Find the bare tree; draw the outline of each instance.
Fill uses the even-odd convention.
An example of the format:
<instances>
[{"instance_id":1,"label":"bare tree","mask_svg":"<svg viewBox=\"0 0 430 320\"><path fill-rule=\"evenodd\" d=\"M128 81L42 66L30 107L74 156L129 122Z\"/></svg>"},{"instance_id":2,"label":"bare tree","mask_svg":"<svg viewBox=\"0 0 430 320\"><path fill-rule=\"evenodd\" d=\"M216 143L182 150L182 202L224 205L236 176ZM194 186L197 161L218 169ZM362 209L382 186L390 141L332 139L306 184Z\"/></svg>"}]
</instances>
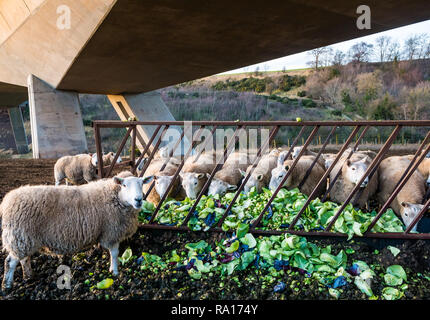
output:
<instances>
[{"instance_id":1,"label":"bare tree","mask_svg":"<svg viewBox=\"0 0 430 320\"><path fill-rule=\"evenodd\" d=\"M388 48L387 55L387 61L398 61L400 60L402 55L401 51L401 47L400 43L396 40L393 41L392 40Z\"/></svg>"},{"instance_id":2,"label":"bare tree","mask_svg":"<svg viewBox=\"0 0 430 320\"><path fill-rule=\"evenodd\" d=\"M335 66L340 66L344 64L346 56L344 52L340 50L337 50L334 55L331 63Z\"/></svg>"},{"instance_id":3,"label":"bare tree","mask_svg":"<svg viewBox=\"0 0 430 320\"><path fill-rule=\"evenodd\" d=\"M306 63L313 68L317 69L321 66L323 65L323 61L321 61L324 54L327 53L328 49L327 47L320 47L322 48L317 48L310 51L309 52L308 54L312 56L314 58L310 61Z\"/></svg>"},{"instance_id":4,"label":"bare tree","mask_svg":"<svg viewBox=\"0 0 430 320\"><path fill-rule=\"evenodd\" d=\"M380 62L388 61L387 60L389 53L389 49L392 41L390 36L381 36L376 39L376 55L377 55Z\"/></svg>"},{"instance_id":5,"label":"bare tree","mask_svg":"<svg viewBox=\"0 0 430 320\"><path fill-rule=\"evenodd\" d=\"M333 48L329 47L326 47L326 50L322 53L320 61L321 61L320 65L323 66L327 66L331 65L332 58L333 56Z\"/></svg>"},{"instance_id":6,"label":"bare tree","mask_svg":"<svg viewBox=\"0 0 430 320\"><path fill-rule=\"evenodd\" d=\"M411 60L415 59L419 59L423 57L425 53L426 42L427 36L426 34L417 34L411 36L405 40L404 47L404 52L406 59Z\"/></svg>"},{"instance_id":7,"label":"bare tree","mask_svg":"<svg viewBox=\"0 0 430 320\"><path fill-rule=\"evenodd\" d=\"M349 49L348 53L350 58L352 62L356 63L367 62L369 61L373 51L373 45L365 42L360 42L355 44Z\"/></svg>"}]
</instances>

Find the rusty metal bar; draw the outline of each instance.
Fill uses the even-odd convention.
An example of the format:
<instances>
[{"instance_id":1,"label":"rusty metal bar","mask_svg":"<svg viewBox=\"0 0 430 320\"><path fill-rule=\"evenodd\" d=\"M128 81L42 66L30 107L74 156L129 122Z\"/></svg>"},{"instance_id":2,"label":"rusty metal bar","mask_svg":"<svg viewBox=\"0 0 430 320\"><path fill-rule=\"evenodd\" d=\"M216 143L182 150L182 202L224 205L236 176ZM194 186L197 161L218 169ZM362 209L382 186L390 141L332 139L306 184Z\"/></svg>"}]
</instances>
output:
<instances>
[{"instance_id":1,"label":"rusty metal bar","mask_svg":"<svg viewBox=\"0 0 430 320\"><path fill-rule=\"evenodd\" d=\"M257 166L262 157L262 151L269 147L271 143L276 136L278 132L280 127L276 125L276 127L272 129L271 133L269 135L268 139L262 144L257 152L256 158L254 160L251 168L249 172L245 178L243 179L241 184L239 188L237 189L235 194L232 200L229 205L224 212L222 217L220 219L217 224L217 227L221 227L223 222L228 215L228 214L235 203L240 194L241 193L250 177Z\"/></svg>"},{"instance_id":2,"label":"rusty metal bar","mask_svg":"<svg viewBox=\"0 0 430 320\"><path fill-rule=\"evenodd\" d=\"M411 162L399 180L394 189L398 188L397 187L403 179L407 174L412 167L414 163L420 155L422 153L423 149L430 139L430 131L429 131L426 136L425 138L417 150Z\"/></svg>"},{"instance_id":3,"label":"rusty metal bar","mask_svg":"<svg viewBox=\"0 0 430 320\"><path fill-rule=\"evenodd\" d=\"M100 133L100 129L96 122L92 125L94 126L95 136L96 151L97 155L98 163L97 161L98 167L98 174L100 179L102 179L104 176L103 162L102 149Z\"/></svg>"},{"instance_id":4,"label":"rusty metal bar","mask_svg":"<svg viewBox=\"0 0 430 320\"><path fill-rule=\"evenodd\" d=\"M348 234L336 232L312 231L307 232L298 230L270 230L254 229L250 229L249 232L255 235L281 235L286 233L291 234L302 236L307 236L327 238L347 238ZM430 233L390 233L371 233L367 236L368 238L387 239L404 239L419 240L430 240ZM138 227L143 229L158 230L167 230L177 232L207 232L202 230L196 231L192 231L186 226L174 226L151 224L142 224ZM209 230L220 233L225 233L225 231L221 228L216 227ZM359 239L363 238L355 235L352 238Z\"/></svg>"},{"instance_id":5,"label":"rusty metal bar","mask_svg":"<svg viewBox=\"0 0 430 320\"><path fill-rule=\"evenodd\" d=\"M394 190L395 190L402 180L407 174L413 165L420 153L421 153L422 149L425 145L430 137L430 133L429 131L427 135L417 150L412 160L405 171L403 173L401 177L394 188ZM351 203L354 205L358 200L361 196L364 191L364 189L360 189L354 198ZM369 182L377 170L377 169L375 166L369 176Z\"/></svg>"},{"instance_id":6,"label":"rusty metal bar","mask_svg":"<svg viewBox=\"0 0 430 320\"><path fill-rule=\"evenodd\" d=\"M337 127L335 125L331 130L324 143L311 165L306 172L304 177L298 186L299 190L301 189L306 181L315 165L318 161L321 155L325 149L332 136L336 130ZM325 166L323 169L325 170Z\"/></svg>"},{"instance_id":7,"label":"rusty metal bar","mask_svg":"<svg viewBox=\"0 0 430 320\"><path fill-rule=\"evenodd\" d=\"M319 126L382 126L380 127L389 126L391 127L399 125L406 126L423 127L430 126L430 120L366 120L364 121L303 121L299 122L295 121L270 121L270 125L275 126L284 126L297 127L306 126L308 127ZM177 125L179 126L183 126L185 121L136 121L124 122L117 120L96 120L92 122L97 124L101 127L125 127L125 124L154 126L159 124L173 126ZM257 126L268 126L268 121L193 121L193 124L198 126L202 125L209 126L215 125L222 126L244 126L248 127Z\"/></svg>"},{"instance_id":8,"label":"rusty metal bar","mask_svg":"<svg viewBox=\"0 0 430 320\"><path fill-rule=\"evenodd\" d=\"M422 217L427 211L430 206L430 199L428 199L424 205L424 206L419 213L414 219L410 225L408 226L404 232L404 234L409 234L410 232L418 222L419 222Z\"/></svg>"},{"instance_id":9,"label":"rusty metal bar","mask_svg":"<svg viewBox=\"0 0 430 320\"><path fill-rule=\"evenodd\" d=\"M401 128L398 124L390 136L387 140L374 159L360 180L356 185L347 198L341 206L337 211L335 215L326 228L325 231L330 231L330 230L343 211L349 203L352 198L361 186L362 183L372 170L374 166L378 167L383 157L386 153L394 141L397 135Z\"/></svg>"},{"instance_id":10,"label":"rusty metal bar","mask_svg":"<svg viewBox=\"0 0 430 320\"><path fill-rule=\"evenodd\" d=\"M200 137L201 133L205 126L200 126L199 130L196 133L196 137L192 139L191 145L181 161L181 163L178 167L165 193L160 199L160 201L150 219L149 224L153 224L158 213L163 203L167 197L179 175L179 174L183 167L186 161L190 155L197 142Z\"/></svg>"},{"instance_id":11,"label":"rusty metal bar","mask_svg":"<svg viewBox=\"0 0 430 320\"><path fill-rule=\"evenodd\" d=\"M135 166L136 148L136 138L137 128L135 125L133 128L132 134L131 151L131 171L134 175L135 171Z\"/></svg>"},{"instance_id":12,"label":"rusty metal bar","mask_svg":"<svg viewBox=\"0 0 430 320\"><path fill-rule=\"evenodd\" d=\"M148 151L153 141L157 135L162 126L161 123L160 126L159 124L148 142L145 146L145 147L143 151L138 159L135 164L135 170L139 167L140 163L144 157L145 155Z\"/></svg>"},{"instance_id":13,"label":"rusty metal bar","mask_svg":"<svg viewBox=\"0 0 430 320\"><path fill-rule=\"evenodd\" d=\"M145 162L144 167L143 166L141 173L140 171L139 177L143 177L153 158L158 151L159 146L163 138L169 127L167 124L160 135L159 139L157 141L156 145L155 145L153 150L148 158Z\"/></svg>"},{"instance_id":14,"label":"rusty metal bar","mask_svg":"<svg viewBox=\"0 0 430 320\"><path fill-rule=\"evenodd\" d=\"M219 160L216 164L215 168L212 171L208 179L197 197L193 205L189 211L187 215L182 224L187 224L199 202L200 202L201 198L208 188L213 178L217 171L219 171L223 166L223 165L227 158L227 154L229 150L231 145L233 145L233 149L237 138L238 134L241 130L245 130L246 127L242 126L238 126L234 134L230 140L227 144L225 149L224 150L223 158ZM215 154L215 159L217 156L215 152Z\"/></svg>"},{"instance_id":15,"label":"rusty metal bar","mask_svg":"<svg viewBox=\"0 0 430 320\"><path fill-rule=\"evenodd\" d=\"M162 172L165 168L172 157L177 148L183 139L185 134L185 131L183 130L180 138L176 143L174 147L169 152L169 156L165 161L159 171ZM152 182L145 196L144 195L145 201L147 196L151 192L155 185L155 181L152 181Z\"/></svg>"},{"instance_id":16,"label":"rusty metal bar","mask_svg":"<svg viewBox=\"0 0 430 320\"><path fill-rule=\"evenodd\" d=\"M293 162L280 184L277 188L273 193L271 197L260 214L251 226L251 229L254 229L259 224L265 213L270 206L273 201L276 197L278 193L291 174L294 169L300 158L306 150L308 146L311 142L321 126L317 126L319 125L315 126L300 152L296 159L295 158Z\"/></svg>"},{"instance_id":17,"label":"rusty metal bar","mask_svg":"<svg viewBox=\"0 0 430 320\"><path fill-rule=\"evenodd\" d=\"M200 152L197 155L195 159L193 159L193 163L194 163L198 160L208 144L211 142L213 143L213 137L215 132L218 127L216 124L215 127L214 125L211 131L211 135L210 138L206 138L204 142Z\"/></svg>"},{"instance_id":18,"label":"rusty metal bar","mask_svg":"<svg viewBox=\"0 0 430 320\"><path fill-rule=\"evenodd\" d=\"M340 167L332 181L330 178L329 185L329 186L324 194L321 201L323 202L326 201L327 198L329 193L333 187L341 173L341 169ZM366 126L355 143L354 146L348 156L344 161L344 163L349 159L351 158L354 153L357 149L359 144L369 128L369 126ZM346 149L346 148L342 151L342 156Z\"/></svg>"},{"instance_id":19,"label":"rusty metal bar","mask_svg":"<svg viewBox=\"0 0 430 320\"><path fill-rule=\"evenodd\" d=\"M363 234L365 235L369 233L388 208L397 195L407 182L409 179L417 169L420 163L422 162L426 155L426 153L430 151L430 144L429 144L418 160L414 163L412 167L403 178L398 182L397 186L393 191L390 196L381 208L378 213L372 221L365 232Z\"/></svg>"},{"instance_id":20,"label":"rusty metal bar","mask_svg":"<svg viewBox=\"0 0 430 320\"><path fill-rule=\"evenodd\" d=\"M351 133L344 144L341 149L338 153L335 159L331 165L326 171L325 173L309 196L307 200L299 212L293 220L290 225L288 229L289 231L293 231L293 229L295 225L303 214L309 205L312 200L316 195L317 191L321 186L324 183L326 183L327 178L341 157L344 152L360 129L361 127L360 126L356 126Z\"/></svg>"},{"instance_id":21,"label":"rusty metal bar","mask_svg":"<svg viewBox=\"0 0 430 320\"><path fill-rule=\"evenodd\" d=\"M134 127L130 126L129 127L126 134L123 138L119 147L118 151L117 151L111 164L110 165L106 175L106 177L109 177L112 172L117 160L125 145L130 135L133 128Z\"/></svg>"}]
</instances>

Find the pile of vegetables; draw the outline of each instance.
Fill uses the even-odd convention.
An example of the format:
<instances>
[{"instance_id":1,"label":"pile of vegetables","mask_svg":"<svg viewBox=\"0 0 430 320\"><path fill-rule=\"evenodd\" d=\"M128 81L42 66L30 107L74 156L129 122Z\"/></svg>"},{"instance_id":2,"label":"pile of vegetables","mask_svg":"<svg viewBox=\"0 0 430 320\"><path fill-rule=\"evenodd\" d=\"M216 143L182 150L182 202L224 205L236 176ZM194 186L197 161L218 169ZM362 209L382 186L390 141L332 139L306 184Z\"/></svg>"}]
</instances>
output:
<instances>
[{"instance_id":1,"label":"pile of vegetables","mask_svg":"<svg viewBox=\"0 0 430 320\"><path fill-rule=\"evenodd\" d=\"M241 193L222 225L222 229L233 236L217 243L215 249L204 240L184 245L187 251L180 254L175 250L161 257L144 252L139 259L142 269L150 268L154 270L173 268L185 271L194 279L216 275L222 277L229 276L248 268L267 269L272 280L277 280L288 273L297 272L310 279L315 279L322 286L327 288L330 295L338 300L345 286L354 285L371 299L377 299L372 290L372 279L377 276L374 270L364 261L348 261L348 251L333 252L330 245L323 248L309 242L303 237L286 233L282 235L256 238L248 232L250 226L259 215L272 195L272 191L264 188L261 194L252 189L247 193ZM263 217L258 228L265 230L280 230L288 228L307 200L307 196L303 194L297 188L292 190L281 189ZM228 193L224 196L203 196L188 223L190 230L207 230L219 221L235 194ZM312 201L294 227L297 230L311 231L322 230L330 223L340 206L330 201L323 202L318 198ZM376 215L376 211L366 212L356 209L349 203L333 226L333 231L347 234L350 240L354 235L362 236ZM177 226L181 225L195 201L187 198L183 201L167 200L157 215L155 221L164 225ZM406 273L400 265L395 265L388 268L383 276L385 287L382 292L381 298L389 300L400 299L407 286ZM379 232L404 232L404 225L390 208L376 224L372 231ZM155 210L155 205L145 201L139 216L140 222L147 223ZM286 284L280 281L273 288L274 292L283 292ZM398 249L393 247L393 254L398 254ZM128 251L126 257L132 256Z\"/></svg>"},{"instance_id":2,"label":"pile of vegetables","mask_svg":"<svg viewBox=\"0 0 430 320\"><path fill-rule=\"evenodd\" d=\"M281 230L287 228L296 216L307 200L307 197L296 188L291 190L281 189L265 214L258 229L269 230ZM257 193L254 188L248 193L241 193L222 225L224 231L235 230L241 223L251 224L259 215L272 195L272 191L264 188L262 193ZM203 196L191 218L188 222L188 227L192 230L207 230L219 221L234 196L234 193L228 193L224 196ZM318 198L311 201L308 207L295 226L295 230L315 231L324 229L328 225L340 206L332 201L323 202ZM355 208L349 203L333 226L333 231L348 234L350 240L354 235L361 236L376 215L376 211L364 212ZM186 199L182 201L170 200L166 202L157 215L156 221L161 224L175 226L179 226L187 215L195 200ZM391 209L388 209L375 226L372 231L379 232L404 232L404 225ZM139 218L142 223L147 223L156 206L148 202L144 202Z\"/></svg>"},{"instance_id":3,"label":"pile of vegetables","mask_svg":"<svg viewBox=\"0 0 430 320\"><path fill-rule=\"evenodd\" d=\"M246 269L266 269L266 281L274 284L273 292L283 292L287 287L282 280L292 273L300 273L304 278L304 284L311 280L319 282L320 288L325 288L331 296L337 299L342 297L342 293L354 286L371 299L382 299L391 300L400 299L407 288L407 278L405 270L399 265L393 265L387 268L385 274L381 273L377 274L365 261L353 260L347 256L354 251L344 250L333 252L331 245L321 247L300 236L287 234L267 237L254 237L248 230L248 224L240 224L231 237L215 242L214 247L203 240L185 245L185 250L174 250L166 252L162 257L145 252L139 257L133 256L130 249L125 250L120 260L122 264L126 264L132 259L136 259L142 270L149 269L153 272L184 272L194 279L198 280L215 276L221 278L232 277ZM376 296L372 290L372 280L378 276L384 279L384 287L380 296ZM105 286L105 280L96 285L99 289Z\"/></svg>"}]
</instances>

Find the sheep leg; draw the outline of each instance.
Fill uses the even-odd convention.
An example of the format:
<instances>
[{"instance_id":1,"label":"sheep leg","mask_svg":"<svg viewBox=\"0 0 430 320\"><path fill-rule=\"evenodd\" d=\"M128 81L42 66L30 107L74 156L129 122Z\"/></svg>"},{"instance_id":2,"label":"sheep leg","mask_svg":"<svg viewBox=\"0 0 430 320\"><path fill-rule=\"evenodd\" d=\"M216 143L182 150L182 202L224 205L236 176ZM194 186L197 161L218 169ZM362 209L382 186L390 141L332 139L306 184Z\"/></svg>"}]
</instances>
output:
<instances>
[{"instance_id":1,"label":"sheep leg","mask_svg":"<svg viewBox=\"0 0 430 320\"><path fill-rule=\"evenodd\" d=\"M19 262L19 259L14 257L10 254L9 254L5 260L4 273L4 275L2 283L2 289L9 289L12 287L14 274L16 267Z\"/></svg>"},{"instance_id":2,"label":"sheep leg","mask_svg":"<svg viewBox=\"0 0 430 320\"><path fill-rule=\"evenodd\" d=\"M31 279L33 274L31 266L31 262L30 257L27 257L21 260L20 261L22 267L23 275L23 279L26 280Z\"/></svg>"},{"instance_id":3,"label":"sheep leg","mask_svg":"<svg viewBox=\"0 0 430 320\"><path fill-rule=\"evenodd\" d=\"M110 254L110 267L109 271L112 272L113 275L117 276L118 274L118 261L119 247L119 243L117 243L112 245L107 248L109 250Z\"/></svg>"}]
</instances>

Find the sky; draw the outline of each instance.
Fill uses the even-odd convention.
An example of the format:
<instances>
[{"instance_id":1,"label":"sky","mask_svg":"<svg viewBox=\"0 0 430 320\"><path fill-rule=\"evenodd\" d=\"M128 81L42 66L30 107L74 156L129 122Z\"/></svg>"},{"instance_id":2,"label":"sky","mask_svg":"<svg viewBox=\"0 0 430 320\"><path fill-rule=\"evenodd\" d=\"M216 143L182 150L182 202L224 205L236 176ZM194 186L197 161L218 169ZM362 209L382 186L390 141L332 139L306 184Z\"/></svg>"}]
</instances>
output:
<instances>
[{"instance_id":1,"label":"sky","mask_svg":"<svg viewBox=\"0 0 430 320\"><path fill-rule=\"evenodd\" d=\"M394 29L342 42L330 46L334 51L340 50L346 53L352 45L358 42L365 41L365 42L374 43L376 38L380 36L389 36L399 41L402 46L404 42L410 35L425 33L430 33L430 20L425 21ZM307 62L312 59L308 51L291 55L257 64L225 72L223 74L247 72L251 72L255 70L258 65L260 71L277 71L281 70L285 67L286 70L308 68Z\"/></svg>"}]
</instances>

